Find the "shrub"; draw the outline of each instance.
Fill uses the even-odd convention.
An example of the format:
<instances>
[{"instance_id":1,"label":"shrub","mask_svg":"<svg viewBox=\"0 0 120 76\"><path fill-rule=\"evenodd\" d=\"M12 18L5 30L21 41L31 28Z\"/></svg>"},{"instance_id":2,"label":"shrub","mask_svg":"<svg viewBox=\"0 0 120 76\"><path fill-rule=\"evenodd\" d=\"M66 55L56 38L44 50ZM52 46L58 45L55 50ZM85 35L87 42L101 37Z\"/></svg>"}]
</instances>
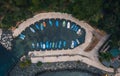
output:
<instances>
[{"instance_id":1,"label":"shrub","mask_svg":"<svg viewBox=\"0 0 120 76\"><path fill-rule=\"evenodd\" d=\"M25 61L21 61L19 64L20 68L25 68L31 65L31 60L26 59Z\"/></svg>"},{"instance_id":2,"label":"shrub","mask_svg":"<svg viewBox=\"0 0 120 76\"><path fill-rule=\"evenodd\" d=\"M42 64L43 63L39 61L37 64L37 66L41 66Z\"/></svg>"}]
</instances>

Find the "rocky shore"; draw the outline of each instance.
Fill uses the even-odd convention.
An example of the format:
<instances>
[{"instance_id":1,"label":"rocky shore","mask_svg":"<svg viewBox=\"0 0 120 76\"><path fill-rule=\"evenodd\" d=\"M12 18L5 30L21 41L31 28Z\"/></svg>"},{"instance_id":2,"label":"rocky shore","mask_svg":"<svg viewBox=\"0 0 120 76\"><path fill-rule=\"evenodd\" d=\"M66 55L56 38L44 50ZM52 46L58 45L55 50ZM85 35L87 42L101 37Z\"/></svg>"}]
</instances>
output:
<instances>
[{"instance_id":1,"label":"rocky shore","mask_svg":"<svg viewBox=\"0 0 120 76\"><path fill-rule=\"evenodd\" d=\"M7 30L3 30L2 28L2 32L0 36L0 42L7 50L11 50L12 48L12 43L11 43L13 39L12 32L13 31Z\"/></svg>"},{"instance_id":2,"label":"rocky shore","mask_svg":"<svg viewBox=\"0 0 120 76\"><path fill-rule=\"evenodd\" d=\"M88 65L82 62L78 61L71 61L67 62L62 62L48 63L44 63L40 66L38 66L35 64L30 64L32 65L26 68L22 69L19 67L19 63L14 67L12 71L9 72L9 76L38 76L43 73L48 72L55 71L68 70L69 72L69 70L73 71L77 70L75 71L84 71L85 72L94 74L94 76L102 76L108 72L106 72L101 70ZM112 73L108 73L112 76L113 76Z\"/></svg>"}]
</instances>

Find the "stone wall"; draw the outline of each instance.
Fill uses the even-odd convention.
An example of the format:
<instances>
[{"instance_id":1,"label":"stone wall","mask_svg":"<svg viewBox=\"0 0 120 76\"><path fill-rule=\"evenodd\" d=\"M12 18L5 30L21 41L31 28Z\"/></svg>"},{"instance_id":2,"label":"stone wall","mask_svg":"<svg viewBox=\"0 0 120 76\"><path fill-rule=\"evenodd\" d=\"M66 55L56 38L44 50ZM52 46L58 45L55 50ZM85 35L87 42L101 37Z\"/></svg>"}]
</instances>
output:
<instances>
[{"instance_id":1,"label":"stone wall","mask_svg":"<svg viewBox=\"0 0 120 76\"><path fill-rule=\"evenodd\" d=\"M36 64L32 64L32 65L24 69L21 69L18 64L17 64L13 70L8 74L11 76L35 76L46 72L53 71L69 70L78 71L82 71L94 74L94 76L101 76L105 74L106 73L108 72L106 72L101 70L88 65L82 62L78 61L70 61L68 62L61 62L47 63L42 64L42 66L37 66ZM111 74L111 75L112 76L112 74L113 73L108 73Z\"/></svg>"}]
</instances>

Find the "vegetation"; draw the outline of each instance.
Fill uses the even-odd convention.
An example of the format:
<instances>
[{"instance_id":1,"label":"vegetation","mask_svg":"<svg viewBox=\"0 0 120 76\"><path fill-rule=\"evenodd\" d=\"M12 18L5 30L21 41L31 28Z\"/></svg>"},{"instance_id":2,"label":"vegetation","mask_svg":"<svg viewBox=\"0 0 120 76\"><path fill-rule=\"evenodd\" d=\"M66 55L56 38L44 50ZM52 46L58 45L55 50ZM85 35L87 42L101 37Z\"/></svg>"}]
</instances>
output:
<instances>
[{"instance_id":1,"label":"vegetation","mask_svg":"<svg viewBox=\"0 0 120 76\"><path fill-rule=\"evenodd\" d=\"M112 55L108 52L105 53L101 52L100 55L100 61L107 60L105 61L110 61L112 59Z\"/></svg>"},{"instance_id":2,"label":"vegetation","mask_svg":"<svg viewBox=\"0 0 120 76\"><path fill-rule=\"evenodd\" d=\"M33 16L36 12L43 12L54 11L70 13L71 14L77 18L81 20L84 20L91 24L92 26L103 30L111 34L112 34L112 44L115 46L120 46L120 33L119 35L120 29L120 7L119 9L120 5L119 6L120 1L118 0L1 0L0 3L0 27L3 28L9 28L16 25L18 21L24 20L28 18Z\"/></svg>"},{"instance_id":3,"label":"vegetation","mask_svg":"<svg viewBox=\"0 0 120 76\"><path fill-rule=\"evenodd\" d=\"M31 65L31 60L26 59L26 60L20 62L19 64L20 68L25 68Z\"/></svg>"},{"instance_id":4,"label":"vegetation","mask_svg":"<svg viewBox=\"0 0 120 76\"><path fill-rule=\"evenodd\" d=\"M37 64L37 66L41 66L42 64L43 63L39 61Z\"/></svg>"}]
</instances>

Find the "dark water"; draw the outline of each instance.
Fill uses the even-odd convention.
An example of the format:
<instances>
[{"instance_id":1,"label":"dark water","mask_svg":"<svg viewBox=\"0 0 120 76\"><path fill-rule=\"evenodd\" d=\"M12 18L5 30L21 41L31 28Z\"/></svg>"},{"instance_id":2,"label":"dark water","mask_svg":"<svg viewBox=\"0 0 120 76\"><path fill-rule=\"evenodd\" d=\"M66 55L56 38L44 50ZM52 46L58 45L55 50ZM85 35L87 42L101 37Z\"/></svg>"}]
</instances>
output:
<instances>
[{"instance_id":1,"label":"dark water","mask_svg":"<svg viewBox=\"0 0 120 76\"><path fill-rule=\"evenodd\" d=\"M100 76L98 75L97 75L90 73L79 71L60 71L58 72L49 72L38 75L36 76Z\"/></svg>"},{"instance_id":2,"label":"dark water","mask_svg":"<svg viewBox=\"0 0 120 76\"><path fill-rule=\"evenodd\" d=\"M0 44L0 76L7 76L7 74L10 69L14 64L15 62L13 54L7 50L2 46Z\"/></svg>"}]
</instances>

